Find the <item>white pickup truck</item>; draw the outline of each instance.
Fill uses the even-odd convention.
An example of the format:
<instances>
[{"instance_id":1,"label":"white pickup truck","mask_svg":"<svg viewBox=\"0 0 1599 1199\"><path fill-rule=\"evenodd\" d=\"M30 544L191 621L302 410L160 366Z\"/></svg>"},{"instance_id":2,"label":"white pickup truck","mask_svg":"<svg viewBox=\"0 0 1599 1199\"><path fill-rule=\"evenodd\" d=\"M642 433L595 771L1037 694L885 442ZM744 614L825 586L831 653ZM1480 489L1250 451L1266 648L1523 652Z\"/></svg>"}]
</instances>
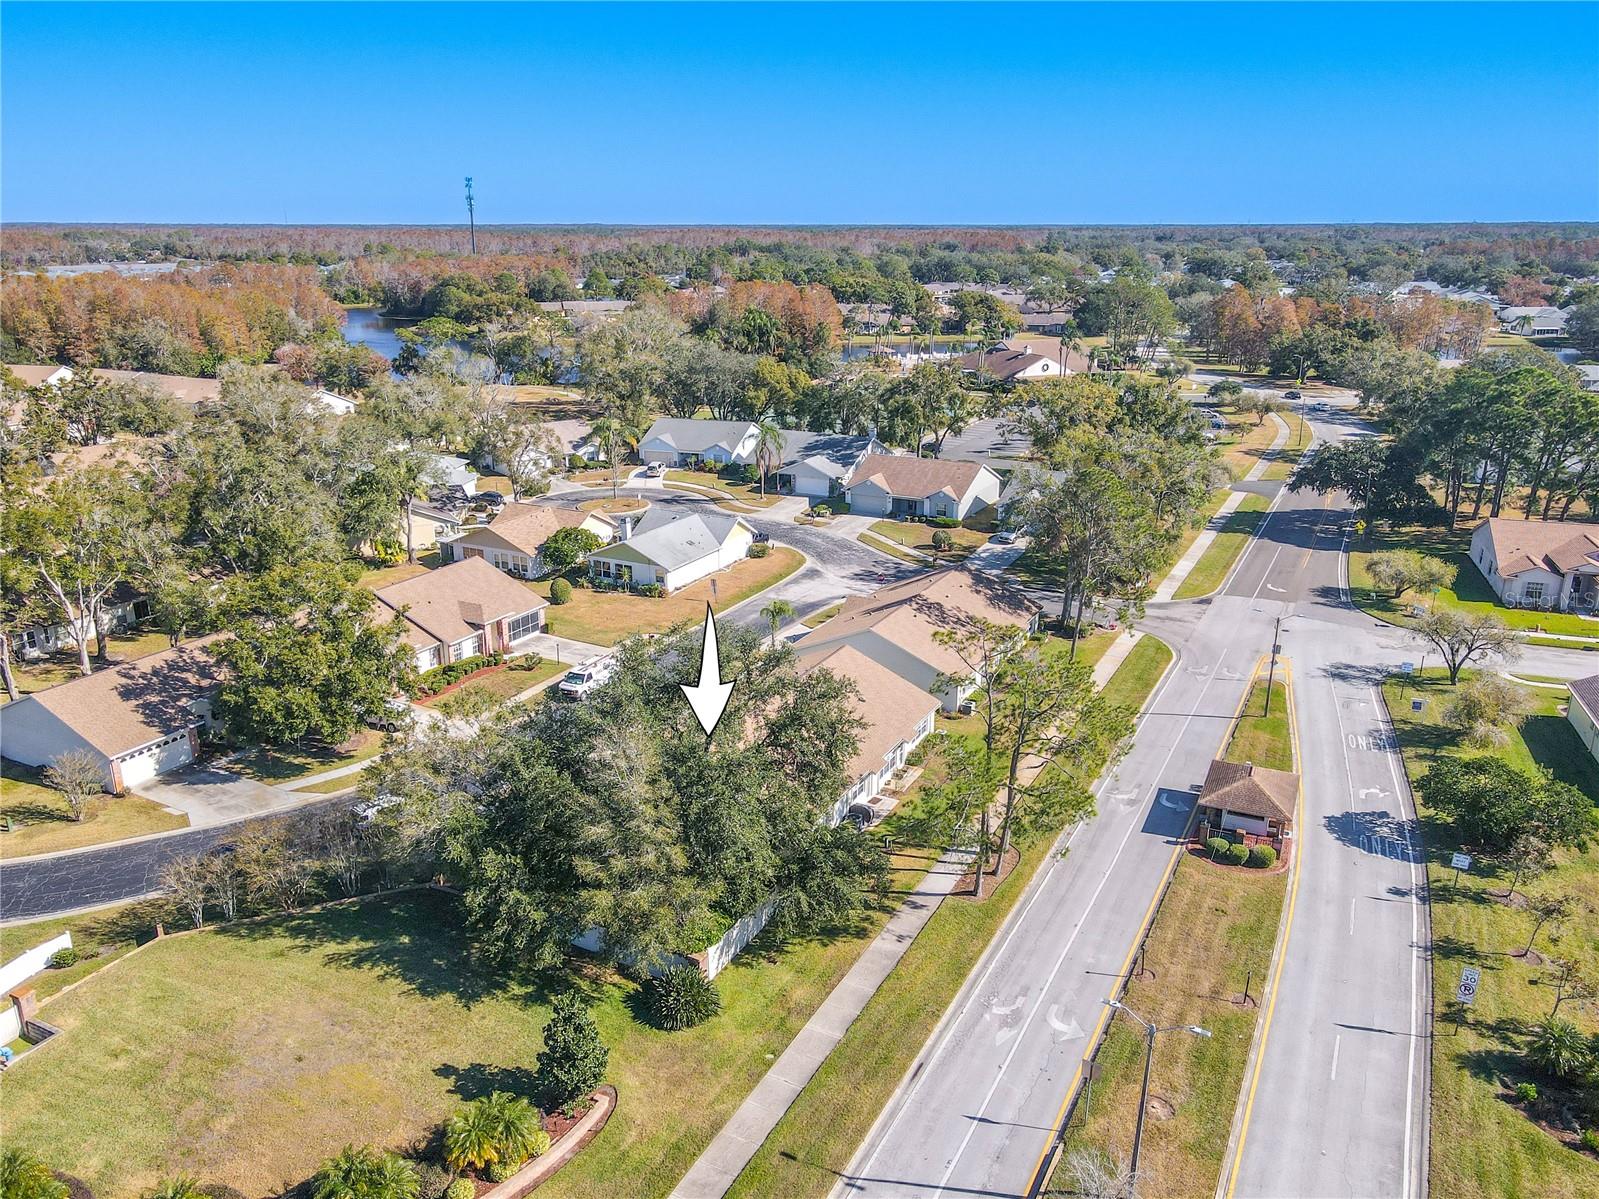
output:
<instances>
[{"instance_id":1,"label":"white pickup truck","mask_svg":"<svg viewBox=\"0 0 1599 1199\"><path fill-rule=\"evenodd\" d=\"M569 699L581 699L608 680L614 672L616 665L614 655L607 655L575 667L563 677L557 688L562 697Z\"/></svg>"}]
</instances>

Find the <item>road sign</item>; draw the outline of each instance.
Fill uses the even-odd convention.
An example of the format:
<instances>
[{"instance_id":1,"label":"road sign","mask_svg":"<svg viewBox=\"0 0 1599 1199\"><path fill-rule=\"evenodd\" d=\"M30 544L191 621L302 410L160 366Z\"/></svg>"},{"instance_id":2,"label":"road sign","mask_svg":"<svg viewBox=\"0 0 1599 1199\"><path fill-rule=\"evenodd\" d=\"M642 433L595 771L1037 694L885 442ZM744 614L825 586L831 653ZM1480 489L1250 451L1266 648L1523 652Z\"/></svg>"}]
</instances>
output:
<instances>
[{"instance_id":1,"label":"road sign","mask_svg":"<svg viewBox=\"0 0 1599 1199\"><path fill-rule=\"evenodd\" d=\"M1473 858L1468 854L1456 852L1452 856L1451 866L1457 870L1469 870L1472 864Z\"/></svg>"},{"instance_id":2,"label":"road sign","mask_svg":"<svg viewBox=\"0 0 1599 1199\"><path fill-rule=\"evenodd\" d=\"M1420 698L1413 698L1411 702L1411 707L1412 711L1417 712L1423 711L1426 702Z\"/></svg>"},{"instance_id":3,"label":"road sign","mask_svg":"<svg viewBox=\"0 0 1599 1199\"><path fill-rule=\"evenodd\" d=\"M1400 669L1403 674L1410 675L1414 673L1415 669L1415 664L1409 661L1401 662Z\"/></svg>"},{"instance_id":4,"label":"road sign","mask_svg":"<svg viewBox=\"0 0 1599 1199\"><path fill-rule=\"evenodd\" d=\"M1480 971L1474 967L1464 967L1457 990L1457 1002L1468 1006L1472 1005L1476 996L1480 979Z\"/></svg>"}]
</instances>

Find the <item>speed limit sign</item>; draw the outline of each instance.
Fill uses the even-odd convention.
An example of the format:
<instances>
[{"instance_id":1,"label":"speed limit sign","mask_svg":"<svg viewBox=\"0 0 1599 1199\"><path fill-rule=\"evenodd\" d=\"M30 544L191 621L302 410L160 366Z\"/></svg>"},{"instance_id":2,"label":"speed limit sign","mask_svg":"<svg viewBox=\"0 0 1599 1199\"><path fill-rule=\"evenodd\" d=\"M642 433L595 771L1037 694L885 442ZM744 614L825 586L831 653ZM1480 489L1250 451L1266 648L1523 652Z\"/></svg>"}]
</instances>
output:
<instances>
[{"instance_id":1,"label":"speed limit sign","mask_svg":"<svg viewBox=\"0 0 1599 1199\"><path fill-rule=\"evenodd\" d=\"M1463 1005L1472 1006L1478 990L1480 978L1480 971L1474 967L1464 967L1462 972L1457 991L1457 1001Z\"/></svg>"}]
</instances>

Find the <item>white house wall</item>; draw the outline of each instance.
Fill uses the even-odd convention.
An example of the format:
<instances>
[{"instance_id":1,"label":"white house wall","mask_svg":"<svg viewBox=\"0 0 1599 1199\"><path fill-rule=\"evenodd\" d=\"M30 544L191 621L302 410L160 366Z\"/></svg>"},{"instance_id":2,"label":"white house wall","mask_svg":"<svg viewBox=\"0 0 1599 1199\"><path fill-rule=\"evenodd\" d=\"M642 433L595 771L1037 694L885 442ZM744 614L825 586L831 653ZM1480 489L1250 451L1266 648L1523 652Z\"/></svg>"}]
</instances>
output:
<instances>
[{"instance_id":1,"label":"white house wall","mask_svg":"<svg viewBox=\"0 0 1599 1199\"><path fill-rule=\"evenodd\" d=\"M1585 708L1573 697L1568 706L1567 718L1569 723L1576 732L1589 754L1599 760L1599 729Z\"/></svg>"},{"instance_id":2,"label":"white house wall","mask_svg":"<svg viewBox=\"0 0 1599 1199\"><path fill-rule=\"evenodd\" d=\"M0 718L0 752L5 757L28 766L44 767L60 754L76 750L88 750L99 761L110 782L109 760L62 720L29 696L6 706Z\"/></svg>"}]
</instances>

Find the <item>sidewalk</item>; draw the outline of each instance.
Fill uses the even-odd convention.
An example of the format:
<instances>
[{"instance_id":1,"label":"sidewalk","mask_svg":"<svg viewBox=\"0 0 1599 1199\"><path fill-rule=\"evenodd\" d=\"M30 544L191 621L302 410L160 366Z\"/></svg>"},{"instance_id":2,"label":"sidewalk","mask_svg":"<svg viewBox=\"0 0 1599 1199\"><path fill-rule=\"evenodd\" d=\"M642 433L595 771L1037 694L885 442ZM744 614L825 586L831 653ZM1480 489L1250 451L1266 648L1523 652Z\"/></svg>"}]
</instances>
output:
<instances>
[{"instance_id":1,"label":"sidewalk","mask_svg":"<svg viewBox=\"0 0 1599 1199\"><path fill-rule=\"evenodd\" d=\"M720 1199L840 1040L964 872L970 855L953 849L943 855L889 919L887 924L836 986L671 1193L671 1199Z\"/></svg>"},{"instance_id":2,"label":"sidewalk","mask_svg":"<svg viewBox=\"0 0 1599 1199\"><path fill-rule=\"evenodd\" d=\"M1233 489L1203 530L1182 556L1158 587L1151 598L1151 602L1169 601L1225 526L1248 492ZM1271 445L1240 482L1258 482L1290 437L1290 426L1274 413L1269 416L1279 427Z\"/></svg>"}]
</instances>

